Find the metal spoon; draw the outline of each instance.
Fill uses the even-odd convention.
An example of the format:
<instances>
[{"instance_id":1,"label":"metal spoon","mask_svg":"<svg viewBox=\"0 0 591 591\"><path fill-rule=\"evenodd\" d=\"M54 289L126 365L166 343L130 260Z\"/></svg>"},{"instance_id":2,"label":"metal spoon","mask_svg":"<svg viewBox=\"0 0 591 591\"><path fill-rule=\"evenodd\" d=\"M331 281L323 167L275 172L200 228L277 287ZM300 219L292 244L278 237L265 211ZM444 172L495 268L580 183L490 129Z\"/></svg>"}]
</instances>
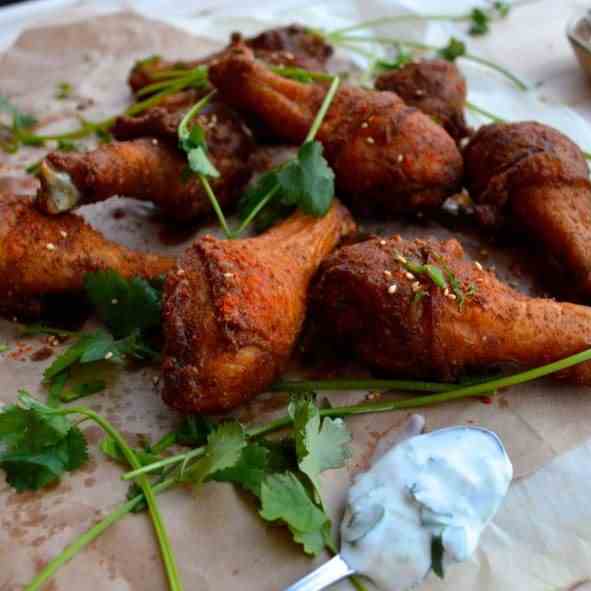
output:
<instances>
[{"instance_id":1,"label":"metal spoon","mask_svg":"<svg viewBox=\"0 0 591 591\"><path fill-rule=\"evenodd\" d=\"M285 591L320 591L350 576L355 574L356 571L351 568L339 553L330 560L301 579L297 582L285 589ZM410 419L408 424L402 437L397 440L392 447L404 440L418 435L423 431L424 421L419 415L414 415ZM470 430L482 432L488 435L494 439L498 445L500 452L506 456L506 451L499 437L493 432L480 427L468 426L456 426L439 430L439 431Z\"/></svg>"}]
</instances>

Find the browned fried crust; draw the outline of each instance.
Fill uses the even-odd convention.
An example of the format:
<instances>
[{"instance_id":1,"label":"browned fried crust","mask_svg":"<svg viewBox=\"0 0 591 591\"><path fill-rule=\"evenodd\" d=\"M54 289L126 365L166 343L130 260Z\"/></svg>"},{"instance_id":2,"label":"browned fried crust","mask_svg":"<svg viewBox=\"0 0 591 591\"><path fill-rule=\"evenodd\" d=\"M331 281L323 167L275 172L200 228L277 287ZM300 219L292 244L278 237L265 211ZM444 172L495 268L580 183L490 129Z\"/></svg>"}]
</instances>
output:
<instances>
[{"instance_id":1,"label":"browned fried crust","mask_svg":"<svg viewBox=\"0 0 591 591\"><path fill-rule=\"evenodd\" d=\"M364 362L388 375L451 380L467 371L503 366L534 367L574 354L591 346L591 308L547 299L531 298L517 292L497 279L493 273L483 270L464 258L463 249L457 241L407 241L394 237L387 240L375 239L340 249L323 262L311 292L311 313L335 342L346 343ZM476 290L474 297L467 297L463 305L423 275L411 279L397 257L398 253L410 260L449 268L466 292L471 284ZM591 384L591 364L587 363L562 373L560 377L576 383ZM428 295L416 301L416 280ZM394 294L389 288L393 285L398 286Z\"/></svg>"},{"instance_id":2,"label":"browned fried crust","mask_svg":"<svg viewBox=\"0 0 591 591\"><path fill-rule=\"evenodd\" d=\"M326 43L320 36L299 25L293 24L288 26L267 30L251 38L244 39L244 43L254 50L257 58L274 65L298 67L314 71L325 71L327 62L333 52L332 47ZM131 88L135 92L155 81L154 74L160 71L177 68L188 69L207 64L220 57L226 49L196 60L186 61L168 61L159 57L155 57L135 65L130 73L128 81ZM234 32L231 43L241 40L240 34Z\"/></svg>"},{"instance_id":3,"label":"browned fried crust","mask_svg":"<svg viewBox=\"0 0 591 591\"><path fill-rule=\"evenodd\" d=\"M168 405L184 412L215 412L229 410L265 390L281 373L291 353L305 316L308 283L321 261L335 246L342 237L354 229L354 224L345 207L336 202L324 218L313 218L297 213L281 224L257 238L229 241L207 236L198 239L179 260L177 271L170 274L165 285L163 316L165 341L163 372L163 396Z\"/></svg>"},{"instance_id":4,"label":"browned fried crust","mask_svg":"<svg viewBox=\"0 0 591 591\"><path fill-rule=\"evenodd\" d=\"M186 176L187 158L177 147L177 128L193 97L186 97L184 102L152 108L139 117L119 117L113 131L115 136L125 141L102 145L87 153L50 153L45 160L56 170L67 172L82 195L80 204L101 201L116 195L121 195L153 202L169 217L184 223L212 213L211 205L199 178L195 175ZM229 207L234 204L251 173L248 160L254 146L250 132L233 112L220 102L214 102L206 107L196 118L205 131L210 159L220 173L220 178L210 180L221 207ZM42 184L37 201L41 211L51 212L49 188L43 173L40 178Z\"/></svg>"},{"instance_id":5,"label":"browned fried crust","mask_svg":"<svg viewBox=\"0 0 591 591\"><path fill-rule=\"evenodd\" d=\"M501 230L508 225L515 231L522 231L543 245L549 255L557 260L570 278L586 295L591 294L591 188L587 163L580 149L565 136L553 128L534 122L524 122L509 124L496 124L482 127L465 148L466 180L472 199L476 202L480 220Z\"/></svg>"},{"instance_id":6,"label":"browned fried crust","mask_svg":"<svg viewBox=\"0 0 591 591\"><path fill-rule=\"evenodd\" d=\"M371 91L343 84L336 95L316 138L324 144L326 157L336 174L337 190L361 213L376 212L394 214L439 206L446 196L459 188L462 174L462 158L453 140L442 128L416 109L408 107L394 93ZM239 110L257 116L281 140L294 143L303 141L326 92L326 85L302 84L276 75L256 60L248 48L238 45L210 67L210 80L218 89L223 99Z\"/></svg>"},{"instance_id":7,"label":"browned fried crust","mask_svg":"<svg viewBox=\"0 0 591 591\"><path fill-rule=\"evenodd\" d=\"M466 123L464 113L467 95L466 81L456 65L448 61L439 59L429 59L409 63L399 68L384 73L377 78L375 84L376 89L394 92L400 96L407 105L417 108L443 126L446 130L457 142L470 134Z\"/></svg>"},{"instance_id":8,"label":"browned fried crust","mask_svg":"<svg viewBox=\"0 0 591 591\"><path fill-rule=\"evenodd\" d=\"M81 291L86 273L104 269L113 269L125 277L139 276L147 278L156 277L166 273L174 264L174 259L131 250L109 241L73 213L55 217L46 217L38 212L30 199L0 194L0 312L5 313L26 310L32 313L39 309L39 297L49 294L58 294Z\"/></svg>"}]
</instances>

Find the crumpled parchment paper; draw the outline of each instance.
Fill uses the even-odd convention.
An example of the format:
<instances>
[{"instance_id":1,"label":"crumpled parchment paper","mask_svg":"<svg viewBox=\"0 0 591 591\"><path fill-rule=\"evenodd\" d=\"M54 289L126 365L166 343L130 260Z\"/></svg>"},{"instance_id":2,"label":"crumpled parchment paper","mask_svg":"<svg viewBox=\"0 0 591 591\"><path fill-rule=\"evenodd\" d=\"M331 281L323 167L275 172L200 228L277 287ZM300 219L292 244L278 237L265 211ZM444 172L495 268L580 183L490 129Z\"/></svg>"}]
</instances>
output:
<instances>
[{"instance_id":1,"label":"crumpled parchment paper","mask_svg":"<svg viewBox=\"0 0 591 591\"><path fill-rule=\"evenodd\" d=\"M443 583L431 576L422 589L486 590L525 589L535 591L578 588L591 576L591 511L588 501L591 489L588 471L591 455L591 399L589 389L568 387L540 381L500 393L488 405L479 400L463 401L424 411L429 429L460 423L480 424L496 431L504 441L517 472L508 498L471 562L450 569ZM186 20L184 27L201 34L200 38L131 13L100 16L79 22L27 30L0 59L0 91L59 130L85 105L83 114L91 119L120 111L130 98L124 79L134 60L155 53L181 58L197 55L216 46L204 36L225 39L225 28L249 21L246 33L261 27L259 14L243 20L233 16L241 7L224 8L228 13L215 28L215 19ZM196 492L180 488L159 497L186 588L198 591L234 589L271 591L282 588L325 559L311 560L304 556L282 527L268 527L257 515L253 499L225 484L209 483ZM52 489L18 495L0 480L0 591L16 591L33 577L43 564L125 498L127 485L119 480L121 469L103 458L95 447L101 436L97 428L85 428L92 445L92 461L84 469L68 477ZM57 574L46 588L51 591L82 589L86 591L158 591L167 588L149 518L135 514L116 524ZM177 418L161 402L156 384L157 368L114 372L108 390L84 401L114 422L132 440L141 435L156 437L172 426ZM180 252L195 233L176 233L158 222L151 206L120 199L84 208L84 216L110 238L140 249ZM354 456L346 469L323 475L323 496L338 519L351 476L366 465L378 441L393 435L406 419L408 412L351 418ZM49 361L33 362L30 355L43 346L42 338L19 339L17 325L3 319L0 323L0 342L7 342L11 349L0 357L0 402L11 403L21 387L42 398L41 373ZM499 274L527 289L536 283L527 273L515 273L515 261L527 266L528 253L500 251L481 243L473 234L455 233L470 253L487 265L495 265ZM21 167L44 153L32 148L11 157L0 155L0 190L32 191L31 181L22 182ZM543 111L556 126L577 128L580 137L590 140L589 126L581 117L559 105L551 112L532 94L530 116ZM286 398L281 395L264 395L237 413L244 420L259 422L281 411ZM451 232L434 223L407 225L379 223L382 230L412 236L427 235L450 236ZM283 14L281 21L328 16L334 4ZM53 99L56 83L66 80L76 89L73 99L58 103ZM346 404L364 399L364 393L326 393L334 404ZM521 9L541 20L555 4L549 0ZM497 107L510 109L512 93L496 80ZM442 30L420 27L409 31L416 35L443 35ZM518 26L503 22L497 43ZM468 73L475 92L487 96L486 88ZM381 13L385 5L377 3L360 11Z\"/></svg>"}]
</instances>

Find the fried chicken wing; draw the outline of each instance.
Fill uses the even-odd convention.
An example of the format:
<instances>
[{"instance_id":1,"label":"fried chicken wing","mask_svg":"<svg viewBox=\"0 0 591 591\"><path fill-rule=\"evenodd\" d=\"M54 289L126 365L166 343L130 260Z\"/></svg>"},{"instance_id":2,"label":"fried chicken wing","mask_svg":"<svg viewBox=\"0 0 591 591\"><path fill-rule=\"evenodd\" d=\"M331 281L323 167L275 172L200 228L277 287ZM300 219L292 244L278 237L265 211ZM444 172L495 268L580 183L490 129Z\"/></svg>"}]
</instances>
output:
<instances>
[{"instance_id":1,"label":"fried chicken wing","mask_svg":"<svg viewBox=\"0 0 591 591\"><path fill-rule=\"evenodd\" d=\"M375 88L379 90L395 92L407 105L415 107L441 124L444 128L457 142L469 135L470 131L466 123L464 112L467 96L466 82L458 67L454 63L441 59L426 59L408 63L398 69L394 69L382 74L376 79Z\"/></svg>"},{"instance_id":2,"label":"fried chicken wing","mask_svg":"<svg viewBox=\"0 0 591 591\"><path fill-rule=\"evenodd\" d=\"M482 223L507 231L523 232L536 241L541 242L548 255L556 260L579 289L586 295L591 294L591 188L587 163L580 149L565 136L553 128L534 122L489 125L479 129L465 149L466 181L471 197L477 204L477 212Z\"/></svg>"},{"instance_id":3,"label":"fried chicken wing","mask_svg":"<svg viewBox=\"0 0 591 591\"><path fill-rule=\"evenodd\" d=\"M338 91L318 132L317 139L324 145L326 158L335 172L338 191L361 213L376 212L394 214L439 206L445 198L460 187L463 165L461 156L452 138L438 125L418 110L408 107L395 93L371 91L343 84ZM210 79L220 92L222 99L241 111L259 117L278 139L295 143L303 141L326 93L326 85L304 84L278 76L255 60L252 51L239 44L210 66Z\"/></svg>"},{"instance_id":4,"label":"fried chicken wing","mask_svg":"<svg viewBox=\"0 0 591 591\"><path fill-rule=\"evenodd\" d=\"M38 212L30 199L8 195L0 195L0 312L5 313L24 313L30 316L38 315L41 309L41 297L47 295L82 291L85 273L111 268L126 277L138 276L151 279L166 274L176 263L170 258L131 250L107 240L77 215L67 214L57 217L47 217Z\"/></svg>"},{"instance_id":5,"label":"fried chicken wing","mask_svg":"<svg viewBox=\"0 0 591 591\"><path fill-rule=\"evenodd\" d=\"M406 241L396 236L386 240L375 239L342 248L323 262L311 291L311 315L334 340L351 346L360 359L386 375L453 380L465 372L503 366L534 367L574 354L591 346L591 309L583 306L530 297L515 291L479 265L464 258L463 249L457 241ZM560 377L572 382L591 385L591 362L564 371ZM447 288L437 284L427 273L410 273L408 263L432 265L440 270L448 284Z\"/></svg>"},{"instance_id":6,"label":"fried chicken wing","mask_svg":"<svg viewBox=\"0 0 591 591\"><path fill-rule=\"evenodd\" d=\"M37 204L42 211L53 214L69 210L82 204L100 201L119 195L153 202L170 218L184 222L208 215L212 209L204 188L196 175L186 177L187 157L178 149L177 128L184 114L192 104L193 94L186 97L179 97L175 103L153 108L138 117L119 117L113 130L114 136L125 141L106 144L86 153L51 152L42 163L40 173L41 187L37 197ZM220 173L220 177L210 182L222 207L229 207L234 203L250 176L249 157L255 147L250 133L239 118L223 104L215 102L206 107L195 119L205 129L210 159Z\"/></svg>"},{"instance_id":7,"label":"fried chicken wing","mask_svg":"<svg viewBox=\"0 0 591 591\"><path fill-rule=\"evenodd\" d=\"M325 71L327 62L333 52L332 47L325 42L321 37L303 26L294 24L287 26L267 30L253 37L244 39L243 42L253 50L258 58L270 64L282 66L298 67L314 71ZM135 92L158 80L157 76L159 72L172 69L190 69L207 64L223 55L225 49L200 59L189 61L168 61L156 56L147 59L135 65L130 74L128 81L131 88ZM240 34L233 33L231 43L242 41Z\"/></svg>"},{"instance_id":8,"label":"fried chicken wing","mask_svg":"<svg viewBox=\"0 0 591 591\"><path fill-rule=\"evenodd\" d=\"M305 316L308 284L321 261L336 245L342 237L354 229L354 224L345 207L336 202L323 218L315 218L296 213L279 225L259 237L240 240L220 240L210 236L199 238L180 258L176 272L169 273L165 286L163 315L165 342L163 372L163 399L171 406L183 412L209 412L228 411L266 389L278 376L286 364L299 333Z\"/></svg>"}]
</instances>

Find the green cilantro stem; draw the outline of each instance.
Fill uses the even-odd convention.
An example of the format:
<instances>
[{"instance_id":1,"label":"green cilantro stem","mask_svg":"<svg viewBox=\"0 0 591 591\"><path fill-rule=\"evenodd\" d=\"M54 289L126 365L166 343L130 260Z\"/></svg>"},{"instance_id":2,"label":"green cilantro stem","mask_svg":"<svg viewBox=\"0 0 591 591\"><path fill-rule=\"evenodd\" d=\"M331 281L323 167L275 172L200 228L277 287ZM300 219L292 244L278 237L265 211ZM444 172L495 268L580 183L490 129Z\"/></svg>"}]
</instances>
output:
<instances>
[{"instance_id":1,"label":"green cilantro stem","mask_svg":"<svg viewBox=\"0 0 591 591\"><path fill-rule=\"evenodd\" d=\"M336 75L333 79L328 91L312 124L304 141L306 143L314 140L317 133L333 100L333 99L340 84L340 78Z\"/></svg>"},{"instance_id":2,"label":"green cilantro stem","mask_svg":"<svg viewBox=\"0 0 591 591\"><path fill-rule=\"evenodd\" d=\"M373 43L399 45L422 51L437 51L441 48L435 46L409 40L388 37L374 36L352 36L348 37L339 37L333 42L337 45L341 45L350 49L356 43ZM506 68L494 62L470 53L466 53L459 57L477 63L496 71L507 78L521 90L528 90L528 85ZM368 54L372 57L375 58L374 54Z\"/></svg>"},{"instance_id":3,"label":"green cilantro stem","mask_svg":"<svg viewBox=\"0 0 591 591\"><path fill-rule=\"evenodd\" d=\"M280 189L280 185L276 184L259 203L255 206L244 220L238 229L234 234L235 238L236 237L240 236L244 231L252 222L256 217L261 210L272 200Z\"/></svg>"},{"instance_id":4,"label":"green cilantro stem","mask_svg":"<svg viewBox=\"0 0 591 591\"><path fill-rule=\"evenodd\" d=\"M334 79L334 75L323 72L317 72L296 67L278 66L269 67L273 73L289 78L293 78L299 75L305 76L312 80L329 82Z\"/></svg>"},{"instance_id":5,"label":"green cilantro stem","mask_svg":"<svg viewBox=\"0 0 591 591\"><path fill-rule=\"evenodd\" d=\"M154 528L160 547L171 591L182 591L182 585L171 544L158 507L154 491L148 478L142 475L136 480L143 493L151 515ZM98 424L117 444L132 468L138 469L141 465L134 452L119 432L115 429L111 423L93 411L83 407L70 407L70 408L47 411L53 414L63 416L71 414L78 414L84 416Z\"/></svg>"},{"instance_id":6,"label":"green cilantro stem","mask_svg":"<svg viewBox=\"0 0 591 591\"><path fill-rule=\"evenodd\" d=\"M587 350L543 366L501 378L476 383L468 386L454 387L440 393L401 400L391 400L323 409L319 410L321 417L344 417L365 414L419 408L456 400L488 394L500 389L528 382L562 370L587 361L591 360L591 348ZM123 479L129 479L141 474L147 473L165 466L182 462L186 462L201 455L205 448L202 447L144 466L137 470L123 475ZM288 415L274 420L261 426L247 430L247 437L256 438L289 426L292 421ZM329 381L330 386L334 386L335 381Z\"/></svg>"},{"instance_id":7,"label":"green cilantro stem","mask_svg":"<svg viewBox=\"0 0 591 591\"><path fill-rule=\"evenodd\" d=\"M197 174L215 213L226 237L230 239L234 238L236 234L229 227L222 209L212 189L208 179L204 174Z\"/></svg>"},{"instance_id":8,"label":"green cilantro stem","mask_svg":"<svg viewBox=\"0 0 591 591\"><path fill-rule=\"evenodd\" d=\"M340 83L340 78L335 75L329 88L306 136L304 143L313 141L318 131L333 100ZM249 213L240 226L237 231L233 232L231 237L235 238L239 237L252 222L258 214L273 198L280 191L280 184L275 184L268 192L265 196Z\"/></svg>"},{"instance_id":9,"label":"green cilantro stem","mask_svg":"<svg viewBox=\"0 0 591 591\"><path fill-rule=\"evenodd\" d=\"M296 393L301 392L334 390L345 391L368 390L396 390L412 392L413 391L433 393L453 390L456 386L452 384L435 383L406 380L350 379L337 379L335 380L305 380L283 381L277 382L271 386L270 391L279 392L292 392Z\"/></svg>"},{"instance_id":10,"label":"green cilantro stem","mask_svg":"<svg viewBox=\"0 0 591 591\"><path fill-rule=\"evenodd\" d=\"M341 36L348 33L377 26L381 26L387 24L393 24L417 21L428 21L463 22L471 20L471 13L454 15L446 14L433 14L429 15L413 14L407 14L368 20L346 27L332 31L326 34L326 39L336 43Z\"/></svg>"},{"instance_id":11,"label":"green cilantro stem","mask_svg":"<svg viewBox=\"0 0 591 591\"><path fill-rule=\"evenodd\" d=\"M103 519L83 534L48 563L35 577L29 584L24 587L23 591L39 591L43 586L55 573L60 568L77 555L80 551L91 543L101 535L105 530L131 512L138 504L144 500L144 495L142 494L117 507ZM176 479L172 478L152 486L153 494L158 494L168 489L177 483Z\"/></svg>"},{"instance_id":12,"label":"green cilantro stem","mask_svg":"<svg viewBox=\"0 0 591 591\"><path fill-rule=\"evenodd\" d=\"M218 92L214 89L194 104L186 113L179 124L178 129L178 135L180 136L188 131L188 126L193 117L198 113L210 102L211 98Z\"/></svg>"},{"instance_id":13,"label":"green cilantro stem","mask_svg":"<svg viewBox=\"0 0 591 591\"><path fill-rule=\"evenodd\" d=\"M164 98L177 93L186 88L194 85L200 83L203 76L202 72L196 69L187 71L191 73L169 83L162 87L161 91L146 99L136 102L124 111L124 115L133 116L139 114L161 102ZM80 139L101 131L108 131L114 124L117 118L116 115L97 122L93 122L85 121L80 128L72 131L59 134L54 134L42 135L19 132L18 139L24 143L34 143L41 144L47 141L72 140Z\"/></svg>"}]
</instances>

